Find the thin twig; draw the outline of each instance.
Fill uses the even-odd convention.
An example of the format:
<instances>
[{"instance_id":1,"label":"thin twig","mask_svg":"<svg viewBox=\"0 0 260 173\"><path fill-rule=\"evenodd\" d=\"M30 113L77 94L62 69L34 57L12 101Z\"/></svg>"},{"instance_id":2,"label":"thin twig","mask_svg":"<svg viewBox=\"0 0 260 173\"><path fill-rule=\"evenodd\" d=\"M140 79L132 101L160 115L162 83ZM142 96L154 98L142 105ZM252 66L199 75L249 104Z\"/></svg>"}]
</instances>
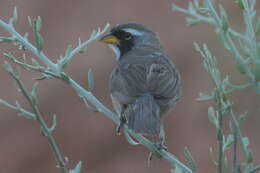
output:
<instances>
[{"instance_id":1,"label":"thin twig","mask_svg":"<svg viewBox=\"0 0 260 173\"><path fill-rule=\"evenodd\" d=\"M60 76L53 72L47 69L46 68L39 65L37 66L31 65L18 60L18 59L11 54L10 53L8 54L4 53L4 57L5 57L10 60L14 63L20 66L26 70L30 69L31 70L40 72L45 74L56 78L60 78Z\"/></svg>"},{"instance_id":2,"label":"thin twig","mask_svg":"<svg viewBox=\"0 0 260 173\"><path fill-rule=\"evenodd\" d=\"M64 57L62 61L68 63L69 63L74 56L81 51L90 43L96 40L103 34L106 32L110 25L108 23L101 32L99 28L97 32L93 32L89 39L84 42L80 44L74 49L66 56Z\"/></svg>"},{"instance_id":3,"label":"thin twig","mask_svg":"<svg viewBox=\"0 0 260 173\"><path fill-rule=\"evenodd\" d=\"M216 99L218 100L218 128L217 138L218 140L218 151L219 149L218 158L218 173L222 173L223 169L223 153L224 155L223 150L223 110L221 102L221 98ZM218 93L220 93L219 91Z\"/></svg>"},{"instance_id":4,"label":"thin twig","mask_svg":"<svg viewBox=\"0 0 260 173\"><path fill-rule=\"evenodd\" d=\"M42 51L38 51L38 49L34 46L15 30L13 26L4 22L1 19L0 22L0 27L1 27L8 32L27 49L33 53L35 55L54 72L57 72L55 73L59 74L60 70L58 69L56 64L54 63L49 59L46 56Z\"/></svg>"},{"instance_id":5,"label":"thin twig","mask_svg":"<svg viewBox=\"0 0 260 173\"><path fill-rule=\"evenodd\" d=\"M9 73L15 81L20 89L21 89L22 94L23 94L29 103L32 108L35 115L36 115L36 119L40 125L41 128L44 134L47 138L51 149L53 152L58 165L59 165L59 169L61 170L61 173L69 173L69 172L65 166L65 162L61 154L54 138L51 131L49 129L39 110L37 105L33 102L32 98L28 92L27 91L20 79L19 76L12 71L9 71Z\"/></svg>"},{"instance_id":6,"label":"thin twig","mask_svg":"<svg viewBox=\"0 0 260 173\"><path fill-rule=\"evenodd\" d=\"M154 144L154 143L150 141L146 138L141 135L135 133L131 131L126 127L124 127L127 132L131 134L138 142L160 157L161 157L167 161L174 167L177 165L186 173L192 173L192 170L178 160L175 156L168 152L164 150L158 150L157 146L156 148ZM76 91L79 96L84 98L88 100L91 104L95 106L98 111L102 113L111 120L118 125L119 125L120 121L118 116L106 107L90 92L89 92L73 80L70 77L69 81L69 85Z\"/></svg>"},{"instance_id":7,"label":"thin twig","mask_svg":"<svg viewBox=\"0 0 260 173\"><path fill-rule=\"evenodd\" d=\"M238 169L237 158L237 140L238 138L237 131L234 131L233 134L234 139L233 144L233 160L232 171L233 173L237 173Z\"/></svg>"},{"instance_id":8,"label":"thin twig","mask_svg":"<svg viewBox=\"0 0 260 173\"><path fill-rule=\"evenodd\" d=\"M174 5L173 8L175 10L185 14L192 18L193 18L199 22L202 22L210 24L214 26L216 30L223 40L225 48L232 54L235 61L237 65L238 71L242 73L247 75L251 81L246 85L241 88L238 88L234 86L229 86L232 88L228 90L223 90L223 94L227 94L233 91L238 89L242 89L256 85L256 74L251 65L240 51L243 52L243 50L238 49L235 43L236 40L242 40L244 45L249 49L249 53L250 59L254 63L256 63L252 65L259 65L259 61L256 55L256 46L255 42L256 42L254 29L253 25L254 9L249 7L249 0L242 0L241 2L243 6L244 20L246 24L246 30L245 34L238 33L229 26L225 32L223 29L222 13L218 14L218 10L215 9L215 4L210 0L205 0L205 6L200 9L196 9L200 7L184 9ZM237 142L241 145L242 149L243 156L247 162L250 162L251 155L243 141L243 137L241 133L238 121L231 108L230 109L230 118L237 136ZM237 161L236 162L233 160L234 165L238 168ZM200 13L203 8L204 8L205 13ZM234 156L235 160L237 160L237 156ZM250 167L252 165L246 164ZM200 2L195 0L194 2Z\"/></svg>"},{"instance_id":9,"label":"thin twig","mask_svg":"<svg viewBox=\"0 0 260 173\"><path fill-rule=\"evenodd\" d=\"M218 26L216 22L213 20L212 19L212 18L201 15L200 14L196 12L192 12L186 9L182 8L179 7L174 4L172 9L177 11L193 17L199 21L200 22L202 22L207 23L211 25ZM247 41L246 37L238 32L231 28L229 28L228 31L229 34L235 37L237 37L244 41Z\"/></svg>"},{"instance_id":10,"label":"thin twig","mask_svg":"<svg viewBox=\"0 0 260 173\"><path fill-rule=\"evenodd\" d=\"M107 117L117 124L119 124L119 119L117 115L111 111L106 107L90 92L85 89L76 82L73 80L68 76L66 76L66 79L61 77L56 77L61 74L58 68L57 69L57 64L55 64L49 60L47 56L46 56L41 52L39 53L35 47L21 36L22 35L18 34L12 26L7 24L0 20L0 27L1 27L7 31L13 36L17 37L17 41L21 42L27 49L35 54L37 58L41 59L44 64L51 67L52 72L57 75L56 76L52 75L53 76L64 81L70 85L76 92L79 96L86 99L87 100L96 107L98 111L102 113ZM141 135L134 133L131 131L126 127L125 129L140 143L147 148L156 155L164 159L169 162L172 167L178 166L179 168L183 170L184 173L192 173L192 170L182 163L174 156L170 153L164 150L158 150L157 146L156 148L154 144L154 143L149 140ZM55 145L51 147L54 147L55 152L54 152L58 157L57 156L61 169L65 169L64 165L64 161L61 156L62 155L58 155ZM47 134L48 138L53 144L53 140L54 141L52 136L48 136L48 132ZM28 67L29 69L38 71L40 70L33 68L35 67ZM39 118L39 122L44 124L43 118ZM20 65L25 65L17 62L16 63ZM34 110L38 113L38 108ZM45 71L41 72L45 74ZM46 129L48 129L47 127L46 125ZM43 130L45 129L44 127Z\"/></svg>"},{"instance_id":11,"label":"thin twig","mask_svg":"<svg viewBox=\"0 0 260 173\"><path fill-rule=\"evenodd\" d=\"M242 147L242 151L245 158L246 160L248 155L247 149L243 142L243 135L242 137L238 121L233 111L232 112L232 108L230 112L231 118L231 120L234 125L234 127L237 133L238 140L240 144Z\"/></svg>"},{"instance_id":12,"label":"thin twig","mask_svg":"<svg viewBox=\"0 0 260 173\"><path fill-rule=\"evenodd\" d=\"M251 169L248 173L255 173L259 171L260 171L260 165L256 166L256 167Z\"/></svg>"},{"instance_id":13,"label":"thin twig","mask_svg":"<svg viewBox=\"0 0 260 173\"><path fill-rule=\"evenodd\" d=\"M36 119L36 115L31 112L28 111L20 107L12 105L13 104L10 104L7 102L1 99L0 100L0 104L3 105L8 108L15 110L19 113L24 114L22 115L26 115L25 117L29 119L35 120Z\"/></svg>"}]
</instances>

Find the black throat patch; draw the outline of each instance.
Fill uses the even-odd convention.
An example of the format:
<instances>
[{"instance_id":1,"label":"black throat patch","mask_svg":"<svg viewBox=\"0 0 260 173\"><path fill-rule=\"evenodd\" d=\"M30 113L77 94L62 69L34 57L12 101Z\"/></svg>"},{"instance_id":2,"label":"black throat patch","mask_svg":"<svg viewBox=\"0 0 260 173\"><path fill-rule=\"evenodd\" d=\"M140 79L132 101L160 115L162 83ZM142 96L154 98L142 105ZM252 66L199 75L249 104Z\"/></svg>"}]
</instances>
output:
<instances>
[{"instance_id":1,"label":"black throat patch","mask_svg":"<svg viewBox=\"0 0 260 173\"><path fill-rule=\"evenodd\" d=\"M119 45L116 46L119 48L120 52L120 56L122 56L131 50L134 46L134 39L135 39L133 35L132 34L122 30L115 30L113 33L113 35L117 37L120 41Z\"/></svg>"}]
</instances>

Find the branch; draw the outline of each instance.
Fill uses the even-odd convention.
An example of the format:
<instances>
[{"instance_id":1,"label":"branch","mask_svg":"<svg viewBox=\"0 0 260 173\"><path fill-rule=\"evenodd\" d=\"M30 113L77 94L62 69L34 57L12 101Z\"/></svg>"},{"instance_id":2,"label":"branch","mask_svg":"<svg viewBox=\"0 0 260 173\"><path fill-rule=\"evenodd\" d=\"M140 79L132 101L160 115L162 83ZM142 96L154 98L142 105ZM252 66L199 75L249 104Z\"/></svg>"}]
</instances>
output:
<instances>
[{"instance_id":1,"label":"branch","mask_svg":"<svg viewBox=\"0 0 260 173\"><path fill-rule=\"evenodd\" d=\"M214 20L213 21L211 17L207 17L200 14L196 11L194 11L186 9L180 7L175 4L172 5L172 10L180 12L189 16L191 16L195 18L196 22L197 23L202 22L215 26L217 26L217 24ZM233 35L232 36L240 38L240 39L245 41L246 39L244 35L243 35L231 28L228 29L229 34ZM207 10L205 9L200 9L203 10Z\"/></svg>"},{"instance_id":2,"label":"branch","mask_svg":"<svg viewBox=\"0 0 260 173\"><path fill-rule=\"evenodd\" d=\"M199 0L194 0L194 2L190 2L188 9L181 8L174 4L173 5L172 9L185 14L189 16L187 19L188 24L192 25L201 22L206 23L212 25L216 28L216 32L217 32L224 47L232 54L237 66L238 71L243 74L245 74L250 78L253 83L258 79L258 75L251 66L251 62L256 63L253 65L259 66L260 63L257 52L257 45L255 31L253 27L254 13L254 5L250 6L248 0L240 0L243 4L243 9L244 19L246 26L246 30L245 34L241 34L230 27L228 22L227 15L223 7L219 5L220 13L216 10L212 0L205 0L204 6L202 7L199 6ZM238 49L234 41L239 41L242 49ZM244 55L249 55L248 59L242 56ZM246 60L250 59L250 63ZM235 37L237 40L233 40Z\"/></svg>"},{"instance_id":3,"label":"branch","mask_svg":"<svg viewBox=\"0 0 260 173\"><path fill-rule=\"evenodd\" d=\"M36 119L36 115L35 114L28 111L21 107L18 102L16 102L16 106L12 105L1 99L0 100L0 104L10 109L16 110L18 113L20 115L28 119L34 120Z\"/></svg>"},{"instance_id":4,"label":"branch","mask_svg":"<svg viewBox=\"0 0 260 173\"><path fill-rule=\"evenodd\" d=\"M24 47L30 51L35 55L45 64L54 72L59 73L60 70L58 69L56 64L54 63L49 59L46 56L42 51L38 51L38 49L30 43L30 42L17 32L11 24L8 24L1 20L0 21L0 27L4 29L6 31L15 39L21 43Z\"/></svg>"},{"instance_id":5,"label":"branch","mask_svg":"<svg viewBox=\"0 0 260 173\"><path fill-rule=\"evenodd\" d=\"M256 166L256 167L251 169L248 173L257 173L255 172L260 171L260 165Z\"/></svg>"},{"instance_id":6,"label":"branch","mask_svg":"<svg viewBox=\"0 0 260 173\"><path fill-rule=\"evenodd\" d=\"M99 27L97 31L94 30L91 35L89 39L83 43L81 43L80 39L79 41L79 45L75 48L72 50L70 44L67 49L66 54L63 58L59 64L63 67L68 65L72 58L77 54L81 52L85 49L88 44L96 40L102 35L106 32L110 25L109 24L105 24L107 25L103 28L102 32Z\"/></svg>"},{"instance_id":7,"label":"branch","mask_svg":"<svg viewBox=\"0 0 260 173\"><path fill-rule=\"evenodd\" d=\"M67 64L75 54L81 51L86 45L95 40L105 32L108 27L108 24L102 31L98 30L98 32L94 32L90 38L90 40L85 42L74 49L69 51L65 57L58 63L58 65L50 61L48 57L43 54L43 53L38 51L36 47L35 47L19 34L15 30L11 25L7 24L0 20L0 26L7 31L14 37L26 48L30 51L48 67L50 67L51 71L48 71L48 68L42 69L38 68L34 66L26 65L26 63L21 62L17 60L11 60L21 66L32 70L39 71L45 74L50 75L56 78L60 79L64 81L72 87L80 97L85 99L89 102L96 107L96 110L102 113L107 117L113 121L114 123L119 124L119 117L102 104L91 92L85 89L63 72L61 72L57 66L62 67L64 63L65 67ZM153 153L157 156L169 162L172 167L177 167L181 169L185 173L192 173L192 170L179 161L175 156L168 152L164 150L158 150L154 143L149 140L141 135L135 133L130 130L125 126L125 131L135 138L138 142L147 148Z\"/></svg>"},{"instance_id":8,"label":"branch","mask_svg":"<svg viewBox=\"0 0 260 173\"><path fill-rule=\"evenodd\" d=\"M216 99L218 103L218 128L217 135L219 151L218 158L218 173L222 173L223 169L223 153L224 155L223 150L223 109L224 109L222 105L221 100L223 98L220 98ZM218 91L216 92L220 92L222 91Z\"/></svg>"},{"instance_id":9,"label":"branch","mask_svg":"<svg viewBox=\"0 0 260 173\"><path fill-rule=\"evenodd\" d=\"M35 87L33 89L31 94L30 95L24 86L19 76L16 74L15 73L13 69L9 63L5 62L5 69L11 76L14 79L18 86L21 92L27 100L29 103L33 111L33 114L35 117L40 126L43 133L47 138L51 149L53 152L59 168L61 171L61 173L69 173L69 172L65 166L65 161L62 156L57 145L55 140L52 134L52 132L54 129L55 128L50 129L47 125L40 112L37 105L36 104L36 84ZM10 105L9 106L10 108L15 109L15 107ZM55 127L57 125L56 124L51 127Z\"/></svg>"},{"instance_id":10,"label":"branch","mask_svg":"<svg viewBox=\"0 0 260 173\"><path fill-rule=\"evenodd\" d=\"M223 130L222 119L224 114L229 115L231 126L231 131L233 135L233 141L230 142L226 141L228 147L232 143L234 144L233 161L233 166L237 166L233 168L234 173L238 168L236 152L237 144L237 139L242 148L242 152L246 161L246 164L250 169L252 160L252 154L248 147L249 143L248 139L243 137L241 133L240 127L236 116L233 111L231 102L226 94L227 86L232 87L236 87L230 84L227 77L222 81L221 76L219 69L217 67L217 63L216 59L212 55L204 43L202 50L197 44L194 44L196 50L200 53L203 58L203 64L209 75L212 80L213 84L215 85L214 92L213 96L215 101L218 105L218 110L217 114L211 106L211 111L209 111L209 117L218 130L219 152L218 172L221 173L222 171L222 159L226 149L223 149Z\"/></svg>"}]
</instances>

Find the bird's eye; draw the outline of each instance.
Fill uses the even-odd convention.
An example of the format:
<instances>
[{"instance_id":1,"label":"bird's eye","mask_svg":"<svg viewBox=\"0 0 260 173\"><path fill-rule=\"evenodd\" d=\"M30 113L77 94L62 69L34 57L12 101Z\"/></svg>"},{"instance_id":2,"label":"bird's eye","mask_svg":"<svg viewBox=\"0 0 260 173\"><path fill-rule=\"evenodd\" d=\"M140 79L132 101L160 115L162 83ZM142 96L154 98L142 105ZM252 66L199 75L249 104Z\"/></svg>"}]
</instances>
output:
<instances>
[{"instance_id":1,"label":"bird's eye","mask_svg":"<svg viewBox=\"0 0 260 173\"><path fill-rule=\"evenodd\" d=\"M125 40L129 40L133 38L132 37L131 33L126 32L125 35Z\"/></svg>"}]
</instances>

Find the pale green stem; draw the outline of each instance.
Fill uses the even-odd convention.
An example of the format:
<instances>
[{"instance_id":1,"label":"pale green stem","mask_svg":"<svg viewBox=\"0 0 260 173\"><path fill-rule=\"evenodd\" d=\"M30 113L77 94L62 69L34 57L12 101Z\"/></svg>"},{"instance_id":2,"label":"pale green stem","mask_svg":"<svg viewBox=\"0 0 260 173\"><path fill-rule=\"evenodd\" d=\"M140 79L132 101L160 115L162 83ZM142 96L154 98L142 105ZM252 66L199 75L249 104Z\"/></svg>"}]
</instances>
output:
<instances>
[{"instance_id":1,"label":"pale green stem","mask_svg":"<svg viewBox=\"0 0 260 173\"><path fill-rule=\"evenodd\" d=\"M60 72L60 71L57 66L57 65L47 58L45 54L41 51L37 51L39 50L34 46L15 30L12 25L6 23L1 20L0 21L0 26L8 32L27 49L33 53L35 55L45 64L54 72L56 72L58 75Z\"/></svg>"},{"instance_id":2,"label":"pale green stem","mask_svg":"<svg viewBox=\"0 0 260 173\"><path fill-rule=\"evenodd\" d=\"M13 72L9 72L10 74L16 82L19 87L20 88L22 93L28 101L33 110L34 114L36 115L36 119L40 125L45 136L46 134L50 147L54 154L61 173L69 173L69 172L65 166L65 162L64 159L61 154L54 138L51 131L49 129L38 108L31 98L30 94L27 92L23 84L20 80L18 76Z\"/></svg>"},{"instance_id":3,"label":"pale green stem","mask_svg":"<svg viewBox=\"0 0 260 173\"><path fill-rule=\"evenodd\" d=\"M92 95L92 93L86 90L73 80L69 78L69 81L67 81L72 88L76 91L79 96L86 99L96 107L98 111L102 113L109 118L114 122L119 125L119 120L118 116L111 111L102 104L96 97ZM172 167L175 167L176 165L184 171L184 173L192 173L192 170L190 169L182 163L174 156L170 153L166 151L162 150L158 150L154 144L150 141L144 137L135 133L134 133L127 129L127 127L126 126L126 130L142 144L146 147L152 152L156 152L157 154L158 155L164 159L169 162ZM52 69L53 73L57 73L59 74L60 72L57 67L57 64L55 64L48 59L42 52L38 52L38 50L30 43L26 40L19 34L16 32L12 26L5 23L0 20L0 27L4 28L7 31L13 36L18 37L17 40L21 42L29 51L33 52L36 56L37 57L42 60L42 62L48 66ZM52 140L52 138L49 139ZM58 78L61 79L63 78Z\"/></svg>"}]
</instances>

